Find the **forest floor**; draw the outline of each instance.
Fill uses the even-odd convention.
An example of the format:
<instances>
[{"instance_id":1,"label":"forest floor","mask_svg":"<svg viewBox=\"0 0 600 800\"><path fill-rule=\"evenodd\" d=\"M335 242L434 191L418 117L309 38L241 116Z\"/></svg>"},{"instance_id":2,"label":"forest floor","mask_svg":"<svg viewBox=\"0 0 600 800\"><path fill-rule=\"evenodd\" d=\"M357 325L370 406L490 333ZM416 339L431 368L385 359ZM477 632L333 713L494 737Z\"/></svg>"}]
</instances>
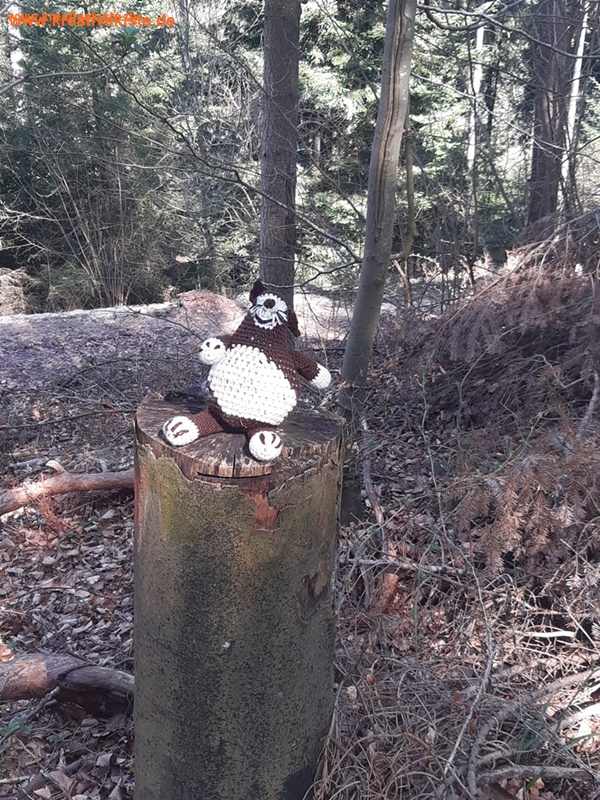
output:
<instances>
[{"instance_id":1,"label":"forest floor","mask_svg":"<svg viewBox=\"0 0 600 800\"><path fill-rule=\"evenodd\" d=\"M414 320L399 358L397 326L388 317L378 338L361 459L366 517L341 529L337 603L339 619L336 659L336 712L315 785L315 800L387 800L424 798L486 800L593 800L600 797L600 596L600 508L597 406L599 393L597 275L578 271L554 252L552 277L531 247L498 278L434 320ZM2 398L1 458L8 486L33 481L61 466L70 472L122 470L132 465L132 420L136 405L147 392L192 385L197 378L193 350L198 338L235 324L236 308L220 298L209 331L185 297L174 325L163 319L121 335L110 321L79 339L51 319L42 336L29 327L0 335L0 353L10 351ZM132 671L132 555L133 503L130 491L68 495L36 502L0 519L0 661L39 651L72 654L93 664ZM130 708L102 714L51 699L4 704L0 724L0 798L122 800L133 796L132 727ZM304 344L335 370L341 364L343 323L336 332L323 323Z\"/></svg>"}]
</instances>

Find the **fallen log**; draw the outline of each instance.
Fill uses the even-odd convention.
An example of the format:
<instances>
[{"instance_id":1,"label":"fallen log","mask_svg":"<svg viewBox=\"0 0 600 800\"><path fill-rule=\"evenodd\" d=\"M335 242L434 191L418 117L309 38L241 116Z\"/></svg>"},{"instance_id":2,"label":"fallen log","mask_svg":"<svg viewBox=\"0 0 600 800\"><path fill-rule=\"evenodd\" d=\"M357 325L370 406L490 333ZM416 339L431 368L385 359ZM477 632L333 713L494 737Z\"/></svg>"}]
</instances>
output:
<instances>
[{"instance_id":1,"label":"fallen log","mask_svg":"<svg viewBox=\"0 0 600 800\"><path fill-rule=\"evenodd\" d=\"M21 485L4 491L0 493L0 516L35 501L40 498L80 491L107 490L114 490L134 487L134 474L133 469L116 472L88 473L76 474L62 472L56 475L44 478L34 483Z\"/></svg>"},{"instance_id":2,"label":"fallen log","mask_svg":"<svg viewBox=\"0 0 600 800\"><path fill-rule=\"evenodd\" d=\"M81 659L70 655L38 653L16 657L11 660L0 663L0 701L7 702L40 698L57 688L68 695L79 695L86 692L95 693L106 693L131 698L134 692L134 676L126 672L105 667L91 666ZM60 693L56 698L60 700Z\"/></svg>"}]
</instances>

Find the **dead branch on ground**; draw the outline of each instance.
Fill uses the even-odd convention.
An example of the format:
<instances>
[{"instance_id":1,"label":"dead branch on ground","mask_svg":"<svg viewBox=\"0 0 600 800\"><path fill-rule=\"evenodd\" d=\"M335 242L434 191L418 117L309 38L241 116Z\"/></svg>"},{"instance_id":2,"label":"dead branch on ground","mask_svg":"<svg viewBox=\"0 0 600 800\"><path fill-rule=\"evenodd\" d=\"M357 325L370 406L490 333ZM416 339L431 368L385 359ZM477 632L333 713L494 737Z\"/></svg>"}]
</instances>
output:
<instances>
[{"instance_id":1,"label":"dead branch on ground","mask_svg":"<svg viewBox=\"0 0 600 800\"><path fill-rule=\"evenodd\" d=\"M509 764L511 765L490 772L481 774L478 779L479 783L486 784L497 782L506 778L529 779L536 777L546 780L551 779L568 779L574 781L594 781L595 777L592 771L581 768L573 768L560 766L538 765L525 765Z\"/></svg>"},{"instance_id":2,"label":"dead branch on ground","mask_svg":"<svg viewBox=\"0 0 600 800\"><path fill-rule=\"evenodd\" d=\"M0 516L42 498L57 495L80 491L114 490L132 488L134 484L133 469L113 472L74 474L64 472L54 476L44 478L35 483L21 485L4 491L0 493Z\"/></svg>"},{"instance_id":3,"label":"dead branch on ground","mask_svg":"<svg viewBox=\"0 0 600 800\"><path fill-rule=\"evenodd\" d=\"M61 789L65 792L65 787L62 785L61 776L69 778L77 773L84 763L93 762L93 758L87 757L82 757L59 770L55 770L49 773L41 771L21 789L15 800L30 800L41 789L49 782L53 782Z\"/></svg>"},{"instance_id":4,"label":"dead branch on ground","mask_svg":"<svg viewBox=\"0 0 600 800\"><path fill-rule=\"evenodd\" d=\"M381 536L380 549L382 553L386 558L391 567L397 555L397 551L393 543L386 534L385 527L385 518L371 476L371 462L369 453L373 446L373 438L365 419L361 419L362 435L362 473L364 489L374 514L376 522L380 527ZM383 613L391 603L399 583L399 577L393 569L388 569L381 575L374 602L373 609L375 613Z\"/></svg>"},{"instance_id":5,"label":"dead branch on ground","mask_svg":"<svg viewBox=\"0 0 600 800\"><path fill-rule=\"evenodd\" d=\"M0 701L11 701L41 698L56 689L74 692L104 692L131 697L134 691L134 679L132 675L123 671L102 667L88 665L84 660L69 655L37 653L18 657L0 664Z\"/></svg>"},{"instance_id":6,"label":"dead branch on ground","mask_svg":"<svg viewBox=\"0 0 600 800\"><path fill-rule=\"evenodd\" d=\"M533 702L545 697L550 699L555 692L575 687L578 692L580 687L593 677L597 678L599 670L593 669L560 678L530 693L527 700L521 695L506 704L503 709L493 715L480 729L472 745L468 763L467 781L469 789L473 797L477 797L477 784L483 781L483 776L477 774L477 769L480 751L493 729L498 727L516 711L522 709L526 701ZM507 776L499 769L485 775L489 781L495 781ZM511 776L520 768L511 765ZM532 775L540 775L535 770ZM582 770L587 778L588 773ZM578 779L582 779L579 774Z\"/></svg>"}]
</instances>

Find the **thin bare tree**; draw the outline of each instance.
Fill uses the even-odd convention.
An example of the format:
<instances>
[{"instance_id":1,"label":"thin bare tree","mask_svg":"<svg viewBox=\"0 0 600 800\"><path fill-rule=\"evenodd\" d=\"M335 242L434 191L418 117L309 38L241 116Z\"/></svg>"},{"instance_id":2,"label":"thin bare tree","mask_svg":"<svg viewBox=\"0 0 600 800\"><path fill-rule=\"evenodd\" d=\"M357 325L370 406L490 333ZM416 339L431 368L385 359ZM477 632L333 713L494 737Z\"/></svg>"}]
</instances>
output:
<instances>
[{"instance_id":1,"label":"thin bare tree","mask_svg":"<svg viewBox=\"0 0 600 800\"><path fill-rule=\"evenodd\" d=\"M345 351L342 373L356 398L365 384L375 335L379 319L392 250L399 156L409 98L409 82L417 0L389 0L382 72L382 81L377 120L371 156L368 184L365 245L354 312Z\"/></svg>"},{"instance_id":2,"label":"thin bare tree","mask_svg":"<svg viewBox=\"0 0 600 800\"><path fill-rule=\"evenodd\" d=\"M295 203L298 127L297 123L299 92L299 45L301 5L300 0L266 0L263 44L264 56L264 83L261 156L261 192L260 273L265 284L274 288L284 296L289 306L293 303L294 268L296 245Z\"/></svg>"}]
</instances>

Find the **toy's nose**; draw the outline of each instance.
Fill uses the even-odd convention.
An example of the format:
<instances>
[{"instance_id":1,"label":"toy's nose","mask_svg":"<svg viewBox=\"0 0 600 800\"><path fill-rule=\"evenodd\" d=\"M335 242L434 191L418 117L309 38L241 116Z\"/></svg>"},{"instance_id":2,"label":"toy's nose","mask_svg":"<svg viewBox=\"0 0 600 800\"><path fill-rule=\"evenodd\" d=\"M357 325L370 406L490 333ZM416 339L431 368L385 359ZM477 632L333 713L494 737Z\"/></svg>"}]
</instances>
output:
<instances>
[{"instance_id":1,"label":"toy's nose","mask_svg":"<svg viewBox=\"0 0 600 800\"><path fill-rule=\"evenodd\" d=\"M275 306L275 302L273 299L269 298L265 300L263 304L265 308L270 309L271 309Z\"/></svg>"}]
</instances>

